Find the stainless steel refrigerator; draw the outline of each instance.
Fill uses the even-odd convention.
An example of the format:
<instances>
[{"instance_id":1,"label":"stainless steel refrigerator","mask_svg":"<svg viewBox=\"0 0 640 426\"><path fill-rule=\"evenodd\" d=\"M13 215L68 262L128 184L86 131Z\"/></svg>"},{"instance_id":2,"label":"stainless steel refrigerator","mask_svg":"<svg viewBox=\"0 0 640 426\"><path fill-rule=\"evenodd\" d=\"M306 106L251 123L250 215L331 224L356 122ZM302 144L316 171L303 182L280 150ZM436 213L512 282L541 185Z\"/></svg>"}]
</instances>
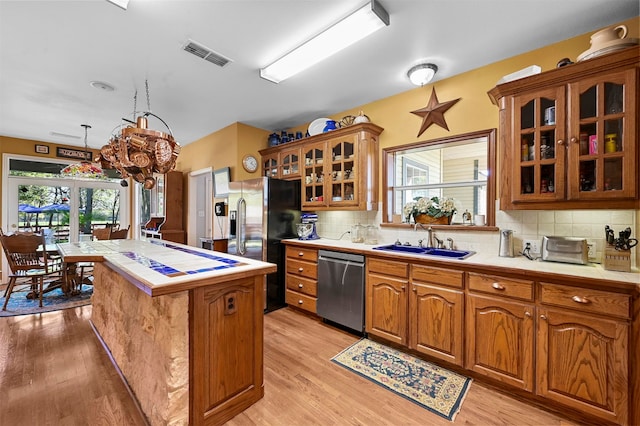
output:
<instances>
[{"instance_id":1,"label":"stainless steel refrigerator","mask_svg":"<svg viewBox=\"0 0 640 426\"><path fill-rule=\"evenodd\" d=\"M281 239L297 238L296 224L300 223L301 194L300 181L288 181L264 177L238 182L229 182L229 190L230 228L228 246L228 253L278 264L277 272L267 275L265 282L265 312L269 312L285 306L285 249Z\"/></svg>"}]
</instances>

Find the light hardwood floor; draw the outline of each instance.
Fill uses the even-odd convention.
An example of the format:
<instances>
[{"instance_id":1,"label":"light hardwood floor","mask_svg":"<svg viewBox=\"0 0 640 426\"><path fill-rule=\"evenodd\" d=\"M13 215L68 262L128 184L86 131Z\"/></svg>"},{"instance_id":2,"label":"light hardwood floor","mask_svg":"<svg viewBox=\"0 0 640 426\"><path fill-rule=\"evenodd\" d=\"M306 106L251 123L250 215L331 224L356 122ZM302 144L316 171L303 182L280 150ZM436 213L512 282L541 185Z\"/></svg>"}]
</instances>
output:
<instances>
[{"instance_id":1,"label":"light hardwood floor","mask_svg":"<svg viewBox=\"0 0 640 426\"><path fill-rule=\"evenodd\" d=\"M0 425L14 426L55 425L141 425L145 423L89 324L91 306L29 316L0 318ZM266 425L451 425L451 423L333 363L330 358L360 338L288 309L281 309L265 316L265 397L229 422L229 426ZM576 424L473 382L454 424L477 425L572 425Z\"/></svg>"}]
</instances>

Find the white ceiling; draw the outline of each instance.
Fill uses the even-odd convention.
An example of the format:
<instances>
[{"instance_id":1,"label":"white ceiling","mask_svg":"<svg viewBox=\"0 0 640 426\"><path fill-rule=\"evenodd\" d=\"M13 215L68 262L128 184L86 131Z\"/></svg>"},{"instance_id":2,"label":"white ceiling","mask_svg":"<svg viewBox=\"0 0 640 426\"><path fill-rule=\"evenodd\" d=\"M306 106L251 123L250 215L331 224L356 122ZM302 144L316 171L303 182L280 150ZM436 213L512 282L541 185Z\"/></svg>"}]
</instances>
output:
<instances>
[{"instance_id":1,"label":"white ceiling","mask_svg":"<svg viewBox=\"0 0 640 426\"><path fill-rule=\"evenodd\" d=\"M323 62L277 85L259 77L258 71L307 38L364 4L366 0L131 0L126 12L105 0L61 1L0 0L0 135L80 146L84 145L82 123L90 124L89 146L97 148L105 144L123 117L132 118L134 91L138 89L137 110L147 110L145 79L149 82L151 111L166 121L178 142L185 145L237 121L268 130L281 130L412 89L405 72L423 58L438 65L436 81L640 15L637 0L379 0L390 16L390 25ZM189 38L233 60L221 68L181 50ZM90 87L93 80L107 82L117 89L111 93ZM77 139L54 136L50 132L77 135ZM150 122L153 129L164 130L161 124Z\"/></svg>"}]
</instances>

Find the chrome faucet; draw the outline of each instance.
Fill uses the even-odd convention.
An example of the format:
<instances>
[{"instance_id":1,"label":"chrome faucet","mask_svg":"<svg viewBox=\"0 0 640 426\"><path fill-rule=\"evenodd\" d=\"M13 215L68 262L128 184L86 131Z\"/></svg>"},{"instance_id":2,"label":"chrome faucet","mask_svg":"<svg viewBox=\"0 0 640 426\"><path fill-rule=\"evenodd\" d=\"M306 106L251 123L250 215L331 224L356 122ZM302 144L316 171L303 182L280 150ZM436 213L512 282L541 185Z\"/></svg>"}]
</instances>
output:
<instances>
[{"instance_id":1,"label":"chrome faucet","mask_svg":"<svg viewBox=\"0 0 640 426\"><path fill-rule=\"evenodd\" d=\"M443 249L444 247L444 245L443 240L439 239L434 235L433 236L433 240L434 238L437 243L437 248L439 249Z\"/></svg>"},{"instance_id":2,"label":"chrome faucet","mask_svg":"<svg viewBox=\"0 0 640 426\"><path fill-rule=\"evenodd\" d=\"M428 226L427 231L426 245L424 245L425 240L423 239L418 240L418 244L420 247L427 248L433 248L433 237L434 237L432 228ZM424 225L423 227L421 223L420 225L424 230ZM416 224L416 228L417 226L419 224Z\"/></svg>"},{"instance_id":3,"label":"chrome faucet","mask_svg":"<svg viewBox=\"0 0 640 426\"><path fill-rule=\"evenodd\" d=\"M453 240L452 238L447 238L447 249L452 250L454 249Z\"/></svg>"}]
</instances>

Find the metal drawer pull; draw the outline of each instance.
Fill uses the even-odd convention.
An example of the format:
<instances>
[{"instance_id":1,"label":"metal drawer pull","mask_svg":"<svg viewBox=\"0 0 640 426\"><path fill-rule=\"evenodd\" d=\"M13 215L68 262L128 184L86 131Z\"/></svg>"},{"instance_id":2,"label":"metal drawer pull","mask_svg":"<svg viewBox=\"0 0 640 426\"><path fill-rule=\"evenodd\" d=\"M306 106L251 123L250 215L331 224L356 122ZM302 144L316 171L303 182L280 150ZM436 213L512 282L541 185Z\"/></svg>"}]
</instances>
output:
<instances>
[{"instance_id":1,"label":"metal drawer pull","mask_svg":"<svg viewBox=\"0 0 640 426\"><path fill-rule=\"evenodd\" d=\"M527 311L525 313L526 318L527 317L531 317L531 313Z\"/></svg>"},{"instance_id":2,"label":"metal drawer pull","mask_svg":"<svg viewBox=\"0 0 640 426\"><path fill-rule=\"evenodd\" d=\"M587 298L578 296L573 296L572 299L574 302L582 304L589 304L590 302Z\"/></svg>"},{"instance_id":3,"label":"metal drawer pull","mask_svg":"<svg viewBox=\"0 0 640 426\"><path fill-rule=\"evenodd\" d=\"M505 287L498 283L499 282L494 282L491 287L497 290L501 290L501 291L505 290Z\"/></svg>"},{"instance_id":4,"label":"metal drawer pull","mask_svg":"<svg viewBox=\"0 0 640 426\"><path fill-rule=\"evenodd\" d=\"M299 256L303 256L305 254L303 252L299 252L298 254Z\"/></svg>"},{"instance_id":5,"label":"metal drawer pull","mask_svg":"<svg viewBox=\"0 0 640 426\"><path fill-rule=\"evenodd\" d=\"M300 272L301 272L305 269L303 267L299 267L298 270Z\"/></svg>"},{"instance_id":6,"label":"metal drawer pull","mask_svg":"<svg viewBox=\"0 0 640 426\"><path fill-rule=\"evenodd\" d=\"M299 300L298 302L299 304L303 304L303 300Z\"/></svg>"},{"instance_id":7,"label":"metal drawer pull","mask_svg":"<svg viewBox=\"0 0 640 426\"><path fill-rule=\"evenodd\" d=\"M298 287L301 288L303 288L303 284L301 283L299 283Z\"/></svg>"},{"instance_id":8,"label":"metal drawer pull","mask_svg":"<svg viewBox=\"0 0 640 426\"><path fill-rule=\"evenodd\" d=\"M546 315L540 315L540 318L543 320L547 320L547 319Z\"/></svg>"}]
</instances>

